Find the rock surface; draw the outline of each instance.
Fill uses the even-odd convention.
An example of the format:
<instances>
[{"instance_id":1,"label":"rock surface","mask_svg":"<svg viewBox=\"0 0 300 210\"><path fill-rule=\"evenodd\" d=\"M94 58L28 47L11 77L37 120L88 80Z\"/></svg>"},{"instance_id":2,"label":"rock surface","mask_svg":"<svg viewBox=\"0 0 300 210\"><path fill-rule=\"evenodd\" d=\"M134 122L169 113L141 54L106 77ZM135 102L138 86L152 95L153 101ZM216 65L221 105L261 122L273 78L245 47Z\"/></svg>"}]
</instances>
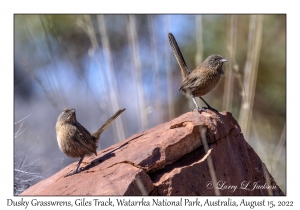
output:
<instances>
[{"instance_id":1,"label":"rock surface","mask_svg":"<svg viewBox=\"0 0 300 210\"><path fill-rule=\"evenodd\" d=\"M170 121L138 134L134 135L127 139L104 150L98 151L97 157L93 156L84 159L81 165L83 169L80 173L64 178L64 176L75 168L77 161L50 177L29 188L19 195L150 195L269 195L284 195L256 153L245 140L238 124L229 112L215 113L209 110L205 112L189 112Z\"/></svg>"}]
</instances>

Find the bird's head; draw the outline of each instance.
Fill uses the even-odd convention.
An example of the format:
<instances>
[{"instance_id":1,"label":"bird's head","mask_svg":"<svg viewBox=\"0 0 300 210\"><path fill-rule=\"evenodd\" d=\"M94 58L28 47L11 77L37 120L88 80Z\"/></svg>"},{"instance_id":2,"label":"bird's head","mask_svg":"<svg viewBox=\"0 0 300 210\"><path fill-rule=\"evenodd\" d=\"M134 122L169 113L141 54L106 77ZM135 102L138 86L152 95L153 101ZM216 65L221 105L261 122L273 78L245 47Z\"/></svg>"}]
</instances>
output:
<instances>
[{"instance_id":1,"label":"bird's head","mask_svg":"<svg viewBox=\"0 0 300 210\"><path fill-rule=\"evenodd\" d=\"M63 109L59 116L58 117L58 121L61 121L70 123L74 124L76 121L76 110L73 108L68 107L68 108Z\"/></svg>"},{"instance_id":2,"label":"bird's head","mask_svg":"<svg viewBox=\"0 0 300 210\"><path fill-rule=\"evenodd\" d=\"M222 67L223 63L228 61L221 56L219 55L214 54L216 55L211 55L207 58L206 59L204 62L210 69L219 71L220 73L224 74Z\"/></svg>"}]
</instances>

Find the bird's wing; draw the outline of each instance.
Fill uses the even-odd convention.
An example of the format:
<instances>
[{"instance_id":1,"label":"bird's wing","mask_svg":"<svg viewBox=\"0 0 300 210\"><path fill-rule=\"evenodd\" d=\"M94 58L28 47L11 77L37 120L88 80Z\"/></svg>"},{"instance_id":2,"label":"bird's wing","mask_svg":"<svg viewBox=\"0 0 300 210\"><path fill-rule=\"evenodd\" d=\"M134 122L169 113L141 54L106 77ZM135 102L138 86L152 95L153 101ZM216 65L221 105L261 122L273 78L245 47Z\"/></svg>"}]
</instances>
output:
<instances>
[{"instance_id":1,"label":"bird's wing","mask_svg":"<svg viewBox=\"0 0 300 210\"><path fill-rule=\"evenodd\" d=\"M97 155L96 151L97 147L96 140L95 142L88 130L86 130L78 121L77 124L77 128L78 128L76 132L74 140L79 144L86 150L90 151L90 152L95 154L96 155Z\"/></svg>"},{"instance_id":2,"label":"bird's wing","mask_svg":"<svg viewBox=\"0 0 300 210\"><path fill-rule=\"evenodd\" d=\"M188 75L182 82L179 89L180 90L184 92L188 91L186 90L192 91L194 87L192 87L196 84L195 82L197 79L198 78L196 74L192 74L192 73Z\"/></svg>"},{"instance_id":3,"label":"bird's wing","mask_svg":"<svg viewBox=\"0 0 300 210\"><path fill-rule=\"evenodd\" d=\"M177 43L175 38L172 33L170 33L168 34L169 42L172 48L175 55L177 61L181 69L181 71L183 79L184 80L190 72L186 64L179 47Z\"/></svg>"},{"instance_id":4,"label":"bird's wing","mask_svg":"<svg viewBox=\"0 0 300 210\"><path fill-rule=\"evenodd\" d=\"M202 82L203 80L203 71L198 71L198 68L201 68L201 65L200 65L187 76L182 82L179 89L180 90L184 92L191 91L189 92L193 92L196 89L198 89L200 84L199 83L198 81L200 81L199 78L202 78Z\"/></svg>"}]
</instances>

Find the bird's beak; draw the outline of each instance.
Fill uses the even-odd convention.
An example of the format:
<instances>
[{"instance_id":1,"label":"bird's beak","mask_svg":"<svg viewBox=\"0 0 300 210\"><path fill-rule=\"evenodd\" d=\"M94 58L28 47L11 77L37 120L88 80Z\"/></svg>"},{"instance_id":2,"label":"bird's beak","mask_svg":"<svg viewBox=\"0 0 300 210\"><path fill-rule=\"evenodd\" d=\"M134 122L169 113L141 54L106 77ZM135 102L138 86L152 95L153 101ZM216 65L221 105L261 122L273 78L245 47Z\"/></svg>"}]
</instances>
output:
<instances>
[{"instance_id":1,"label":"bird's beak","mask_svg":"<svg viewBox=\"0 0 300 210\"><path fill-rule=\"evenodd\" d=\"M222 62L227 62L227 60L223 58L224 59L219 60Z\"/></svg>"}]
</instances>

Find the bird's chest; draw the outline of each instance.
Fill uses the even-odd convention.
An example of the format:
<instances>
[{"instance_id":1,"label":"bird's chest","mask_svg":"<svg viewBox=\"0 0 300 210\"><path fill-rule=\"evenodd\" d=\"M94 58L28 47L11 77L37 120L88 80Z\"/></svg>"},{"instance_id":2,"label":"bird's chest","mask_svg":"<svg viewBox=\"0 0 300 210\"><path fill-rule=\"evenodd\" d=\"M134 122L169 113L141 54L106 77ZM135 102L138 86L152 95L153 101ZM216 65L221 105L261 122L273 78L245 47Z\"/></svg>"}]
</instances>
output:
<instances>
[{"instance_id":1,"label":"bird's chest","mask_svg":"<svg viewBox=\"0 0 300 210\"><path fill-rule=\"evenodd\" d=\"M58 144L61 150L65 150L62 148L65 148L64 145L69 143L68 142L74 141L73 140L76 135L77 130L75 126L71 124L57 124L56 127L56 135Z\"/></svg>"},{"instance_id":2,"label":"bird's chest","mask_svg":"<svg viewBox=\"0 0 300 210\"><path fill-rule=\"evenodd\" d=\"M209 91L210 91L216 87L219 82L221 78L221 75L216 73L211 73L213 74L210 74L207 76L205 81L204 82L205 85Z\"/></svg>"}]
</instances>

